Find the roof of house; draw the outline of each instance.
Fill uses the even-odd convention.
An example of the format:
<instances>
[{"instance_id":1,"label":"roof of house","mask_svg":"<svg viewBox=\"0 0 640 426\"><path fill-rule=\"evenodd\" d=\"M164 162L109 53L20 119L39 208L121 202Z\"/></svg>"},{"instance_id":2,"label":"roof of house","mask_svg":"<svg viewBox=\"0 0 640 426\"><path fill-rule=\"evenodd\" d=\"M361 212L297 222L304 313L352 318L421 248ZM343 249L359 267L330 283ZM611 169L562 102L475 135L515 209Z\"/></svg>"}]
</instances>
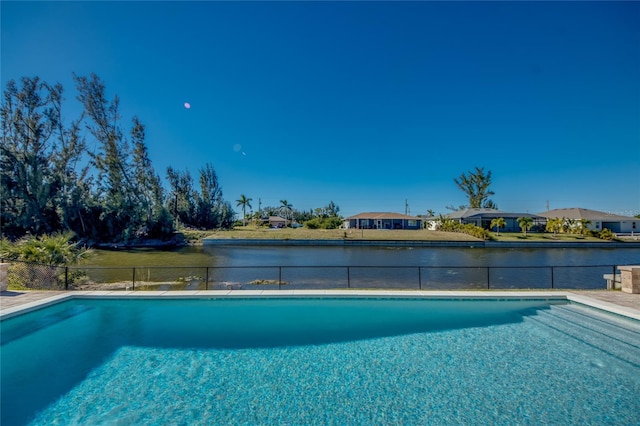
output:
<instances>
[{"instance_id":1,"label":"roof of house","mask_svg":"<svg viewBox=\"0 0 640 426\"><path fill-rule=\"evenodd\" d=\"M500 211L502 210L483 208L470 208L451 213L446 217L453 219L468 219L474 217L493 218L497 218L501 217L505 219L510 218L529 217L534 218L538 218L543 219L539 215L527 213L515 213Z\"/></svg>"},{"instance_id":2,"label":"roof of house","mask_svg":"<svg viewBox=\"0 0 640 426\"><path fill-rule=\"evenodd\" d=\"M548 218L564 218L580 220L580 219L584 219L592 221L594 220L606 222L609 221L622 221L635 220L638 218L627 216L623 216L610 213L580 208L565 208L561 209L556 209L538 213L538 215Z\"/></svg>"},{"instance_id":3,"label":"roof of house","mask_svg":"<svg viewBox=\"0 0 640 426\"><path fill-rule=\"evenodd\" d=\"M500 214L505 213L501 211L496 209L482 208L469 208L461 210L455 211L447 215L448 218L457 219L465 218L473 216L482 215L496 214Z\"/></svg>"},{"instance_id":4,"label":"roof of house","mask_svg":"<svg viewBox=\"0 0 640 426\"><path fill-rule=\"evenodd\" d=\"M269 216L268 221L285 221L287 220L283 218L278 216Z\"/></svg>"},{"instance_id":5,"label":"roof of house","mask_svg":"<svg viewBox=\"0 0 640 426\"><path fill-rule=\"evenodd\" d=\"M397 213L387 212L365 212L346 218L346 220L357 219L394 219L417 220L421 220L421 218L416 217Z\"/></svg>"}]
</instances>

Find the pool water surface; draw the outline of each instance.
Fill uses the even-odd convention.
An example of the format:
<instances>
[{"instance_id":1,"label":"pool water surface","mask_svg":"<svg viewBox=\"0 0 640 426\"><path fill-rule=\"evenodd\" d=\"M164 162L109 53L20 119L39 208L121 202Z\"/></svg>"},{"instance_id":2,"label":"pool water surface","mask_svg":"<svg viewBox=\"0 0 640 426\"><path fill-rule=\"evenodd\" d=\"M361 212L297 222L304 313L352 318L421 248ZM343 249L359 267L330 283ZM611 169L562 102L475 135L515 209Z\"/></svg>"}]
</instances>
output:
<instances>
[{"instance_id":1,"label":"pool water surface","mask_svg":"<svg viewBox=\"0 0 640 426\"><path fill-rule=\"evenodd\" d=\"M640 326L638 322L565 301L551 300L446 300L349 298L343 299L151 300L111 300L77 299L2 321L2 424L488 424L640 424Z\"/></svg>"}]
</instances>

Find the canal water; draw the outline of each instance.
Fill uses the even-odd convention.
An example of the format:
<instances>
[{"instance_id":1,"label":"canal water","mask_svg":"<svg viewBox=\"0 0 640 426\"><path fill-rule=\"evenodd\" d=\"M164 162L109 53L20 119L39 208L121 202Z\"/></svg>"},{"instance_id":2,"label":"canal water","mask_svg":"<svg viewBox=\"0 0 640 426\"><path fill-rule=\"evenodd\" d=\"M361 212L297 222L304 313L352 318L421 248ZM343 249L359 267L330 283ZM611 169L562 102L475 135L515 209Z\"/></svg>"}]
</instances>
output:
<instances>
[{"instance_id":1,"label":"canal water","mask_svg":"<svg viewBox=\"0 0 640 426\"><path fill-rule=\"evenodd\" d=\"M603 275L612 273L615 265L640 264L640 248L481 248L459 247L363 247L289 246L193 246L168 251L144 249L140 250L112 251L98 250L82 265L94 281L113 282L132 282L149 289L149 282L172 281L175 285L161 284L168 289L262 288L266 285L284 284L288 289L307 288L411 288L434 289L539 288L605 288L606 284Z\"/></svg>"}]
</instances>

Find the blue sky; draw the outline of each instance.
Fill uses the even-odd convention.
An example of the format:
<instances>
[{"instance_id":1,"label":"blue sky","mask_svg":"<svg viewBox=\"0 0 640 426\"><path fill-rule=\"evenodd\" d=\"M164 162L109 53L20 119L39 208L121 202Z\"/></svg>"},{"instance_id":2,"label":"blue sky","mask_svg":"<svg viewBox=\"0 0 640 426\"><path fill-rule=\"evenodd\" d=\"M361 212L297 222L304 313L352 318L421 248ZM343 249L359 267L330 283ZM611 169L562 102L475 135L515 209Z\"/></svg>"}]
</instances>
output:
<instances>
[{"instance_id":1,"label":"blue sky","mask_svg":"<svg viewBox=\"0 0 640 426\"><path fill-rule=\"evenodd\" d=\"M225 199L234 202L242 194L274 207L284 198L298 210L323 206L334 200L345 216L369 210L404 212L407 199L411 214L424 214L428 208L446 214L446 205L463 205L467 200L452 180L477 166L493 171L494 200L503 211L537 213L550 208L581 207L627 215L640 214L640 2L25 2L1 2L1 82L4 90L7 80L36 75L51 83L60 82L66 89L68 120L80 113L71 76L95 73L106 83L108 94L120 96L124 129L136 114L147 127L147 143L154 166L163 177L168 166L196 174L209 161L218 173Z\"/></svg>"}]
</instances>

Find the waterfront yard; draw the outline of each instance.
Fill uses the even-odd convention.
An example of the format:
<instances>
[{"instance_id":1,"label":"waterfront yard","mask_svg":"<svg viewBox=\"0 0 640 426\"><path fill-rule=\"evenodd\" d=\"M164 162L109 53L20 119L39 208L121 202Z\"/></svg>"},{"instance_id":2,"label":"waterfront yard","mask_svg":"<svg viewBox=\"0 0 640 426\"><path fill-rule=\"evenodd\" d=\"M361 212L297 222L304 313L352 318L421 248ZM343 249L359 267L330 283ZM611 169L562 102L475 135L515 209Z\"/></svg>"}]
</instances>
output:
<instances>
[{"instance_id":1,"label":"waterfront yard","mask_svg":"<svg viewBox=\"0 0 640 426\"><path fill-rule=\"evenodd\" d=\"M534 242L551 242L549 243L558 242L605 242L605 240L592 236L585 236L577 234L560 234L554 235L551 233L528 233L526 236L522 233L507 233L501 232L499 235L493 232L489 233L493 241L504 242L508 242L512 241L519 242L525 242L529 241Z\"/></svg>"},{"instance_id":2,"label":"waterfront yard","mask_svg":"<svg viewBox=\"0 0 640 426\"><path fill-rule=\"evenodd\" d=\"M356 240L397 241L481 241L477 238L461 233L447 232L424 230L400 230L350 229L328 229L284 228L280 229L258 228L251 226L237 227L232 230L224 230L212 232L205 238L218 239L268 239L291 240Z\"/></svg>"},{"instance_id":3,"label":"waterfront yard","mask_svg":"<svg viewBox=\"0 0 640 426\"><path fill-rule=\"evenodd\" d=\"M397 241L480 241L482 240L463 233L424 230L415 230L333 229L281 228L283 229L258 228L251 226L237 227L232 230L211 231L210 233L199 231L199 237L215 239L265 239L288 240L342 240ZM573 234L528 233L526 237L521 233L498 233L490 232L491 240L499 242L545 242L549 243L560 242L606 242L596 237ZM188 237L188 233L185 233L190 241L195 239Z\"/></svg>"}]
</instances>

